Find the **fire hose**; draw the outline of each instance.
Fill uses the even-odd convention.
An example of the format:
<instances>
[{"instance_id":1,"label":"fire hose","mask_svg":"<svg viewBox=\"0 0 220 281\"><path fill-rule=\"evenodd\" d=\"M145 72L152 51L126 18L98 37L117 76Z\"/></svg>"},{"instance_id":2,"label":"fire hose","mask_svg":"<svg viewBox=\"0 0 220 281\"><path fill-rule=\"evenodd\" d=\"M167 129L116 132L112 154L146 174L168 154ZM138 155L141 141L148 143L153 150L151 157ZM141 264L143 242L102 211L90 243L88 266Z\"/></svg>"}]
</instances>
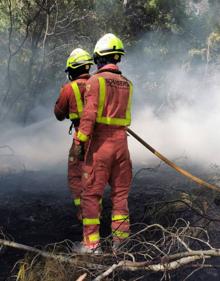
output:
<instances>
[{"instance_id":1,"label":"fire hose","mask_svg":"<svg viewBox=\"0 0 220 281\"><path fill-rule=\"evenodd\" d=\"M168 159L157 151L134 132L131 129L127 128L127 132L132 136L146 148L149 150L160 159L178 172L196 183L207 188L215 190L219 192L220 192L220 188L219 186L208 183L205 181L193 175L187 171L183 169Z\"/></svg>"}]
</instances>

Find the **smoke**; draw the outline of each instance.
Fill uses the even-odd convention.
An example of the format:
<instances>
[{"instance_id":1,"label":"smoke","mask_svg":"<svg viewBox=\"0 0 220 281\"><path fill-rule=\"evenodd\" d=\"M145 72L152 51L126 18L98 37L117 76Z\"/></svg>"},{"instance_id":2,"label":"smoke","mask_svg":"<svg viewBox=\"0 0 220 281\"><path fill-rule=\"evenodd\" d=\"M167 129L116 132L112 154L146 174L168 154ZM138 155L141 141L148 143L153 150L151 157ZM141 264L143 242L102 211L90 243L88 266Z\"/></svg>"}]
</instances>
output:
<instances>
[{"instance_id":1,"label":"smoke","mask_svg":"<svg viewBox=\"0 0 220 281\"><path fill-rule=\"evenodd\" d=\"M171 160L181 157L187 157L186 161L192 164L196 164L206 167L212 163L220 165L220 154L218 153L220 140L220 133L218 129L220 122L220 116L219 112L220 104L220 98L219 94L220 86L220 75L215 71L210 75L204 73L202 77L196 73L188 73L183 69L174 67L166 72L162 89L163 97L161 97L161 89L159 85L154 89L150 91L154 98L148 96L147 89L140 89L138 82L134 79L134 94L133 99L139 101L134 103L132 115L133 115L131 128L153 147ZM0 144L9 146L13 149L14 153L9 153L6 147L0 150L0 154L2 161L4 158L4 168L1 160L1 170L7 170L7 167L18 171L23 169L32 170L38 170L52 168L61 171L65 171L68 151L72 141L72 137L68 135L69 121L59 122L54 119L52 110L50 108L49 112L51 117L31 125L24 128L15 124L8 124L7 128L1 129ZM129 147L131 154L132 160L135 165L150 165L158 159L135 140L129 137ZM41 108L35 111L36 115L42 116L49 109ZM128 73L129 78L132 80L132 74ZM139 64L141 71L141 65L144 61ZM125 62L124 67L129 63ZM50 106L53 107L53 101ZM135 77L139 77L138 73Z\"/></svg>"},{"instance_id":2,"label":"smoke","mask_svg":"<svg viewBox=\"0 0 220 281\"><path fill-rule=\"evenodd\" d=\"M72 137L68 135L69 126L67 121L62 122L57 122L53 116L45 120L40 121L26 127L16 124L7 124L7 129L1 125L1 132L5 132L0 137L0 173L17 172L25 170L37 170L52 169L62 173L66 170L66 165L69 149L72 141ZM46 111L45 107L43 111Z\"/></svg>"},{"instance_id":3,"label":"smoke","mask_svg":"<svg viewBox=\"0 0 220 281\"><path fill-rule=\"evenodd\" d=\"M207 82L208 77L204 77L204 81L199 80L199 78L181 74L178 70L172 70L169 74L166 87L164 89L165 95L171 94L170 99L173 100L171 105L158 106L160 110L156 111L157 107L150 104L143 105L139 104L134 112L132 127L137 133L158 151L171 159L183 156L187 156L187 160L191 163L206 167L211 163L220 164L220 156L219 152L220 134L218 128L220 120L219 110L220 102L219 92L220 88L219 80L220 76L213 78ZM146 164L153 160L155 156L152 156L140 145L135 144L134 140L130 140L130 145L133 161L138 164ZM177 94L172 96L172 90Z\"/></svg>"},{"instance_id":4,"label":"smoke","mask_svg":"<svg viewBox=\"0 0 220 281\"><path fill-rule=\"evenodd\" d=\"M153 147L168 158L174 160L182 157L191 165L195 164L206 168L212 164L220 165L220 156L218 152L220 140L220 133L217 128L219 124L220 118L219 112L220 100L219 94L220 88L220 80L219 67L214 64L208 65L204 60L194 64L186 59L189 57L187 43L179 39L175 44L171 44L171 48L176 49L176 53L172 51L169 60L163 58L163 51L164 43L160 41L162 35L152 34L147 34L137 45L131 52L130 56L126 61L124 67L124 72L134 83L134 93L133 120L131 128ZM137 165L148 165L152 162L158 161L156 157L130 137L129 144L133 162ZM153 53L147 55L149 49L153 49ZM168 42L173 42L172 38L167 37ZM157 42L154 49L151 46Z\"/></svg>"},{"instance_id":5,"label":"smoke","mask_svg":"<svg viewBox=\"0 0 220 281\"><path fill-rule=\"evenodd\" d=\"M220 133L218 129L220 118L219 110L220 106L220 76L218 67L213 65L206 65L206 61L194 66L187 61L189 48L193 48L186 39L178 34L170 35L156 32L144 35L127 53L121 64L122 72L134 83L134 90L131 128L153 147L168 158L175 161L182 157L189 163L207 167L211 164L220 165L220 153L218 153L220 140ZM38 107L32 110L31 118L35 123L25 127L14 123L0 124L0 173L11 171L53 169L62 172L66 172L66 165L69 149L73 138L68 135L69 121L58 122L53 115L53 108L56 98L52 96L45 107ZM129 147L134 165L152 165L150 164L160 161L135 140L129 137ZM60 90L57 89L57 97Z\"/></svg>"}]
</instances>

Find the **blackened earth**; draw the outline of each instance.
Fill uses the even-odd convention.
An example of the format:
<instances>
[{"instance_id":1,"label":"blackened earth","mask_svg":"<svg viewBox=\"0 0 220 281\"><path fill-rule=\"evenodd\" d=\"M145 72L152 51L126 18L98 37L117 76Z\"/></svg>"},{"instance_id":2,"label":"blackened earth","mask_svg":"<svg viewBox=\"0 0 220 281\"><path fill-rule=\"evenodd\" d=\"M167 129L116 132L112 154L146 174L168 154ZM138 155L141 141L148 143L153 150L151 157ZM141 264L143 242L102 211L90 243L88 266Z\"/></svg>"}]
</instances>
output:
<instances>
[{"instance_id":1,"label":"blackened earth","mask_svg":"<svg viewBox=\"0 0 220 281\"><path fill-rule=\"evenodd\" d=\"M0 231L10 238L17 242L31 246L43 246L68 239L75 241L80 241L82 237L82 229L76 218L76 211L70 199L70 195L67 186L66 175L53 172L37 172L25 171L20 173L10 174L5 174L0 176ZM220 213L219 200L215 193L208 191L203 188L199 187L170 169L165 167L156 169L146 169L139 172L136 176L133 181L129 199L131 222L136 223L143 222L148 224L154 223L155 217L150 217L153 212L149 212L153 202L158 202L175 197L178 192L183 190L189 193L193 190L199 190L199 197L209 197L217 213ZM0 281L15 280L12 269L15 263L26 255L23 251L10 248L5 248L0 251ZM103 237L110 233L110 213L111 207L108 188L104 198L103 207L102 226L101 231ZM220 258L214 262L217 268L201 270L195 273L189 280L220 280L220 271L216 265L220 265ZM167 225L174 223L176 217L168 210L169 214L160 213L156 218L156 222ZM212 233L211 238L214 246L220 248L220 233L216 222L215 227L215 233ZM142 273L143 278L137 280L160 280L161 274L148 274ZM182 280L187 276L183 272L188 270L187 268L171 275L172 280ZM213 175L201 173L200 169L195 169L195 174L209 180ZM194 220L192 212L184 211L184 218L189 220ZM178 216L182 217L183 213L180 209ZM137 230L135 225L132 229L133 233ZM211 217L216 215L210 212Z\"/></svg>"}]
</instances>

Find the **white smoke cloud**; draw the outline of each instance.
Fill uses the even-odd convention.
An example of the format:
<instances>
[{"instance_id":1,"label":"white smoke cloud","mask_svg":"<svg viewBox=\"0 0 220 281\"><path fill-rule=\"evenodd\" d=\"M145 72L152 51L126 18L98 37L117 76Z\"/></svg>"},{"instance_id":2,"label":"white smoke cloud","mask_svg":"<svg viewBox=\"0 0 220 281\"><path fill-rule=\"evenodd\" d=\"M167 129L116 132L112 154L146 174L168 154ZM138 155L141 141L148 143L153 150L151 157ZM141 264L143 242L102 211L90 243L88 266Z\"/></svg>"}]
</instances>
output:
<instances>
[{"instance_id":1,"label":"white smoke cloud","mask_svg":"<svg viewBox=\"0 0 220 281\"><path fill-rule=\"evenodd\" d=\"M23 128L19 125L11 124L8 125L8 129L4 129L4 134L0 136L0 144L2 145L2 149L0 149L0 173L13 171L18 172L25 169L30 170L42 170L46 168L53 168L60 169L61 174L66 169L66 165L69 149L72 141L72 137L68 135L68 129L69 127L68 122L57 122L54 117ZM5 144L9 147L4 147Z\"/></svg>"},{"instance_id":2,"label":"white smoke cloud","mask_svg":"<svg viewBox=\"0 0 220 281\"><path fill-rule=\"evenodd\" d=\"M131 128L153 147L168 158L172 160L185 155L188 157L187 161L200 165L207 166L213 163L220 165L220 155L219 151L220 133L218 129L220 122L220 116L219 112L220 104L220 75L215 73L211 76L203 75L203 79L200 77L191 73L190 75L179 69L174 68L167 72L165 85L163 90L165 104L153 103L144 103L138 102L133 109L133 119ZM72 137L68 135L69 121L61 122L56 121L51 110L51 118L44 120L23 128L19 125L11 124L1 130L0 145L8 145L13 149L14 153L9 152L7 147L0 149L0 171L7 171L11 169L17 171L24 169L24 166L28 170L39 170L51 167L57 167L62 172L66 171L66 166L68 151L71 145ZM149 165L153 162L160 161L135 140L129 137L129 146L133 163L140 165ZM134 99L140 101L143 94L139 89L138 85L134 83ZM43 115L41 111L35 114ZM154 93L156 100L157 98L157 92Z\"/></svg>"},{"instance_id":3,"label":"white smoke cloud","mask_svg":"<svg viewBox=\"0 0 220 281\"><path fill-rule=\"evenodd\" d=\"M218 129L220 121L219 109L220 105L220 75L217 69L211 70L204 65L190 72L180 68L180 58L182 51L178 50L176 58L172 58L172 62L162 72L156 58L160 55L160 45L155 46L155 54L143 53L147 50L152 50L152 41L160 43L161 33L158 40L152 33L146 35L140 44L130 50L121 66L124 75L133 81L134 85L133 110L133 116L131 128L147 142L162 154L172 160L184 155L188 156L187 161L193 164L208 166L212 163L220 165L220 155L219 151L220 133ZM16 124L0 124L0 172L11 170L19 171L25 168L29 170L39 170L47 168L57 168L62 172L66 171L66 165L68 153L73 138L68 135L69 121L59 122L53 116L52 110L55 102L55 97L47 108L39 108L32 111L32 116L36 123L26 127ZM149 165L158 159L135 140L129 137L129 146L133 163L140 165ZM148 85L154 83L155 89L150 91ZM9 151L4 145L10 146L14 152ZM160 78L161 72L164 76L162 80ZM181 46L179 41L177 47ZM140 51L141 47L144 52Z\"/></svg>"},{"instance_id":4,"label":"white smoke cloud","mask_svg":"<svg viewBox=\"0 0 220 281\"><path fill-rule=\"evenodd\" d=\"M155 107L149 104L139 104L133 114L133 119L132 128L144 139L157 150L169 158L174 159L184 154L188 157L189 162L205 166L213 163L220 165L220 145L220 132L218 129L220 122L220 115L219 111L220 105L220 75L213 72L211 76L204 74L200 76L191 73L190 75L181 70L173 69L167 73L166 85L164 88L164 95L167 95L172 105L168 104L158 112ZM146 151L142 146L137 144L135 140L130 140L129 143L133 161L138 164L146 164L156 158Z\"/></svg>"}]
</instances>

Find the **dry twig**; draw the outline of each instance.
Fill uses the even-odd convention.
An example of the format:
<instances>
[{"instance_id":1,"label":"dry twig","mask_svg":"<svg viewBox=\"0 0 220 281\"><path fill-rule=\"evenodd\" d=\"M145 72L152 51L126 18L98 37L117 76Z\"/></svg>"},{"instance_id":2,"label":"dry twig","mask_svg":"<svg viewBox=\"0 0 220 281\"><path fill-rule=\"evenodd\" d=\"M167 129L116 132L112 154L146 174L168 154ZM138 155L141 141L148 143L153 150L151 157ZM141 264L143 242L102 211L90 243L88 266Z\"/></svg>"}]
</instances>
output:
<instances>
[{"instance_id":1,"label":"dry twig","mask_svg":"<svg viewBox=\"0 0 220 281\"><path fill-rule=\"evenodd\" d=\"M108 253L101 255L81 255L70 252L66 253L59 253L45 251L3 239L0 239L0 245L11 247L31 252L46 259L52 259L61 264L68 264L81 271L78 281L87 278L82 274L82 270L91 276L91 280L98 281L103 280L108 277L122 273L126 271L130 271L138 273L142 272L159 272L164 273L162 280L170 272L178 270L186 266L194 265L194 270L189 274L192 275L197 269L205 267L205 261L215 257L220 257L220 249L213 248L210 244L208 234L206 230L200 228L201 237L194 237L189 223L179 218L172 227L166 228L159 224L155 224L146 226L136 233L131 235L129 239L122 245L116 254ZM29 266L29 271L33 267ZM154 239L151 240L152 234ZM197 265L195 270L195 264ZM21 281L27 281L25 279Z\"/></svg>"}]
</instances>

